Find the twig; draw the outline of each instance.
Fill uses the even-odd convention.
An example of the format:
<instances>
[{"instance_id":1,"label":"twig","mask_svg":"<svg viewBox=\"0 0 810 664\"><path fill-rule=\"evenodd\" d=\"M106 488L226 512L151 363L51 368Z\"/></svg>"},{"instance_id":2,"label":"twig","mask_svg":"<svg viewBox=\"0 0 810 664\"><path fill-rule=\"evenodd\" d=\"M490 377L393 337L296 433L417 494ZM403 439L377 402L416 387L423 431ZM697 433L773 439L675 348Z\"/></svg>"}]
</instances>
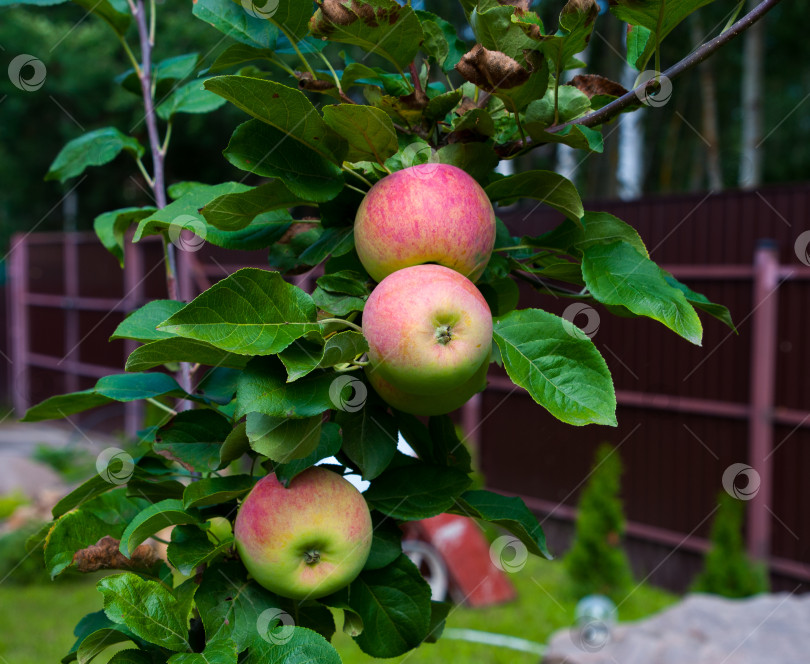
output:
<instances>
[{"instance_id":1,"label":"twig","mask_svg":"<svg viewBox=\"0 0 810 664\"><path fill-rule=\"evenodd\" d=\"M727 30L704 44L660 75L671 80L699 64L721 47L745 31L760 19L782 0L763 0L760 4L736 22ZM613 118L626 108L638 103L642 97L655 91L658 85L658 75L599 109L581 118L550 127L546 131L550 133L556 133L569 126L578 125L590 127L601 124ZM500 157L507 157L543 144L528 137L526 140L515 141L494 147Z\"/></svg>"},{"instance_id":2,"label":"twig","mask_svg":"<svg viewBox=\"0 0 810 664\"><path fill-rule=\"evenodd\" d=\"M152 160L152 176L150 184L154 194L157 209L161 209L167 206L164 166L165 155L168 144L168 129L165 142L161 142L158 131L152 85L152 49L154 45L154 37L147 22L144 0L130 1L129 4L136 20L141 50L141 64L139 72L147 130ZM162 236L165 260L167 291L169 299L179 300L175 248L164 232ZM191 389L191 381L188 363L182 362L180 366L180 385L188 393ZM183 401L180 405L181 409L187 408L187 402ZM154 23L154 15L150 21ZM154 12L154 2L151 6Z\"/></svg>"}]
</instances>

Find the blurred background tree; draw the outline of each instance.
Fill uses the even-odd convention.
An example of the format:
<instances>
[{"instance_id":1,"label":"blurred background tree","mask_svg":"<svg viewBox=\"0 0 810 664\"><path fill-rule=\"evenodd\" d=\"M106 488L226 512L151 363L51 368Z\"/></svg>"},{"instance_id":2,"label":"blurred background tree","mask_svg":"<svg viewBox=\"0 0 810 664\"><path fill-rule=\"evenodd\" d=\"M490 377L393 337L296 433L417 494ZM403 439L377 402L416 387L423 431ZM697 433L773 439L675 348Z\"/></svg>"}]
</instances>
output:
<instances>
[{"instance_id":1,"label":"blurred background tree","mask_svg":"<svg viewBox=\"0 0 810 664\"><path fill-rule=\"evenodd\" d=\"M36 92L19 91L4 74L0 81L0 247L6 247L10 234L17 230L89 229L96 214L125 205L143 205L151 202L143 182L131 176L130 164L123 158L65 186L41 180L53 158L66 141L90 130L109 125L125 127L145 144L145 128L137 99L122 88L111 96L106 81L130 67L103 23L86 15L84 10L69 3L55 7L6 6L0 9L0 62L4 73L13 57L24 52L42 60L48 69L45 84ZM741 104L744 50L744 38L719 51L705 66L691 71L675 81L671 101L664 106L645 110L630 131L617 131L615 123L604 127L605 151L568 164L566 172L576 179L588 199L738 187L740 172L744 108ZM810 84L810 45L796 28L804 19L803 3L780 3L764 21L764 53L761 103L763 131L760 146L763 184L803 180L810 171L810 115L804 106ZM167 164L167 182L190 180L210 181L242 177L220 156L239 111L229 105L208 116L185 115L174 127L172 155ZM199 71L209 66L230 41L191 16L191 2L164 2L158 15L164 37L156 46L155 60L197 51L204 57ZM679 60L699 42L718 34L734 15L738 2L714 2L698 11L697 20L685 21L664 43L661 60L663 69ZM607 0L599 0L602 9L585 59L628 87L636 74L624 64L624 25L606 12ZM566 167L564 151L551 144L516 160L515 169ZM414 7L433 11L460 26L465 22L458 0L413 0ZM564 0L536 0L530 4L552 29ZM616 174L629 164L630 187L621 187ZM470 29L462 36L471 41ZM632 122L627 115L619 122Z\"/></svg>"}]
</instances>

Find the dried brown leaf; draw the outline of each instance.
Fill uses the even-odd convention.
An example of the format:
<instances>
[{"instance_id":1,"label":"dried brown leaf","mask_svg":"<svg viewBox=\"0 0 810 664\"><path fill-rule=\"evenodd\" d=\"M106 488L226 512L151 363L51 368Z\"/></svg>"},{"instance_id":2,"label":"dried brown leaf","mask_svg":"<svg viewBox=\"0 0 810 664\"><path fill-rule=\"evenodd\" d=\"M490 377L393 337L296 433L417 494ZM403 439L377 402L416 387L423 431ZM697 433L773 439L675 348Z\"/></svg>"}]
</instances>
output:
<instances>
[{"instance_id":1,"label":"dried brown leaf","mask_svg":"<svg viewBox=\"0 0 810 664\"><path fill-rule=\"evenodd\" d=\"M501 89L508 89L516 87L526 82L530 76L530 72L519 64L516 60L499 51L491 51L485 48L481 44L477 44L469 52L464 55L456 66L457 71L466 79L482 89L491 92Z\"/></svg>"}]
</instances>

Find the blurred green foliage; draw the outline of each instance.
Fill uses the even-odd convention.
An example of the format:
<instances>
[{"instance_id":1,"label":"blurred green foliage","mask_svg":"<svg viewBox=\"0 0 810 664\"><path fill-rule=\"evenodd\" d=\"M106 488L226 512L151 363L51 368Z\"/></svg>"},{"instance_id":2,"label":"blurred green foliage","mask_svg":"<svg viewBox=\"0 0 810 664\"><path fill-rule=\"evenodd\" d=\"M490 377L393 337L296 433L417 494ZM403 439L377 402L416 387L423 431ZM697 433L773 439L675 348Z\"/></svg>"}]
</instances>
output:
<instances>
[{"instance_id":1,"label":"blurred green foliage","mask_svg":"<svg viewBox=\"0 0 810 664\"><path fill-rule=\"evenodd\" d=\"M705 559L705 568L694 582L693 591L715 594L731 598L741 598L768 591L769 585L766 568L762 565L751 560L746 553L742 532L744 520L745 503L732 497L725 493L720 493L718 500L718 508L714 518L710 539L711 548Z\"/></svg>"}]
</instances>

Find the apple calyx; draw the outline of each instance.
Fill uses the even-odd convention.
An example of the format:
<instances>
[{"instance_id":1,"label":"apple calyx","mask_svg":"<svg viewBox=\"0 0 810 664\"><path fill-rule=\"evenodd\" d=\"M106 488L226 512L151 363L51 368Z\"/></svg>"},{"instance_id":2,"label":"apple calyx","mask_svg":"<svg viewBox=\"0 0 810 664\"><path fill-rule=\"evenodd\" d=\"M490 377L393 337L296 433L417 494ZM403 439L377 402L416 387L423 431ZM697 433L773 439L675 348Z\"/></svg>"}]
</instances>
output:
<instances>
[{"instance_id":1,"label":"apple calyx","mask_svg":"<svg viewBox=\"0 0 810 664\"><path fill-rule=\"evenodd\" d=\"M451 325L442 325L436 328L435 336L439 344L443 345L447 345L453 338Z\"/></svg>"},{"instance_id":2,"label":"apple calyx","mask_svg":"<svg viewBox=\"0 0 810 664\"><path fill-rule=\"evenodd\" d=\"M320 552L316 550L311 550L304 553L305 564L309 565L313 565L317 564L320 560Z\"/></svg>"}]
</instances>

